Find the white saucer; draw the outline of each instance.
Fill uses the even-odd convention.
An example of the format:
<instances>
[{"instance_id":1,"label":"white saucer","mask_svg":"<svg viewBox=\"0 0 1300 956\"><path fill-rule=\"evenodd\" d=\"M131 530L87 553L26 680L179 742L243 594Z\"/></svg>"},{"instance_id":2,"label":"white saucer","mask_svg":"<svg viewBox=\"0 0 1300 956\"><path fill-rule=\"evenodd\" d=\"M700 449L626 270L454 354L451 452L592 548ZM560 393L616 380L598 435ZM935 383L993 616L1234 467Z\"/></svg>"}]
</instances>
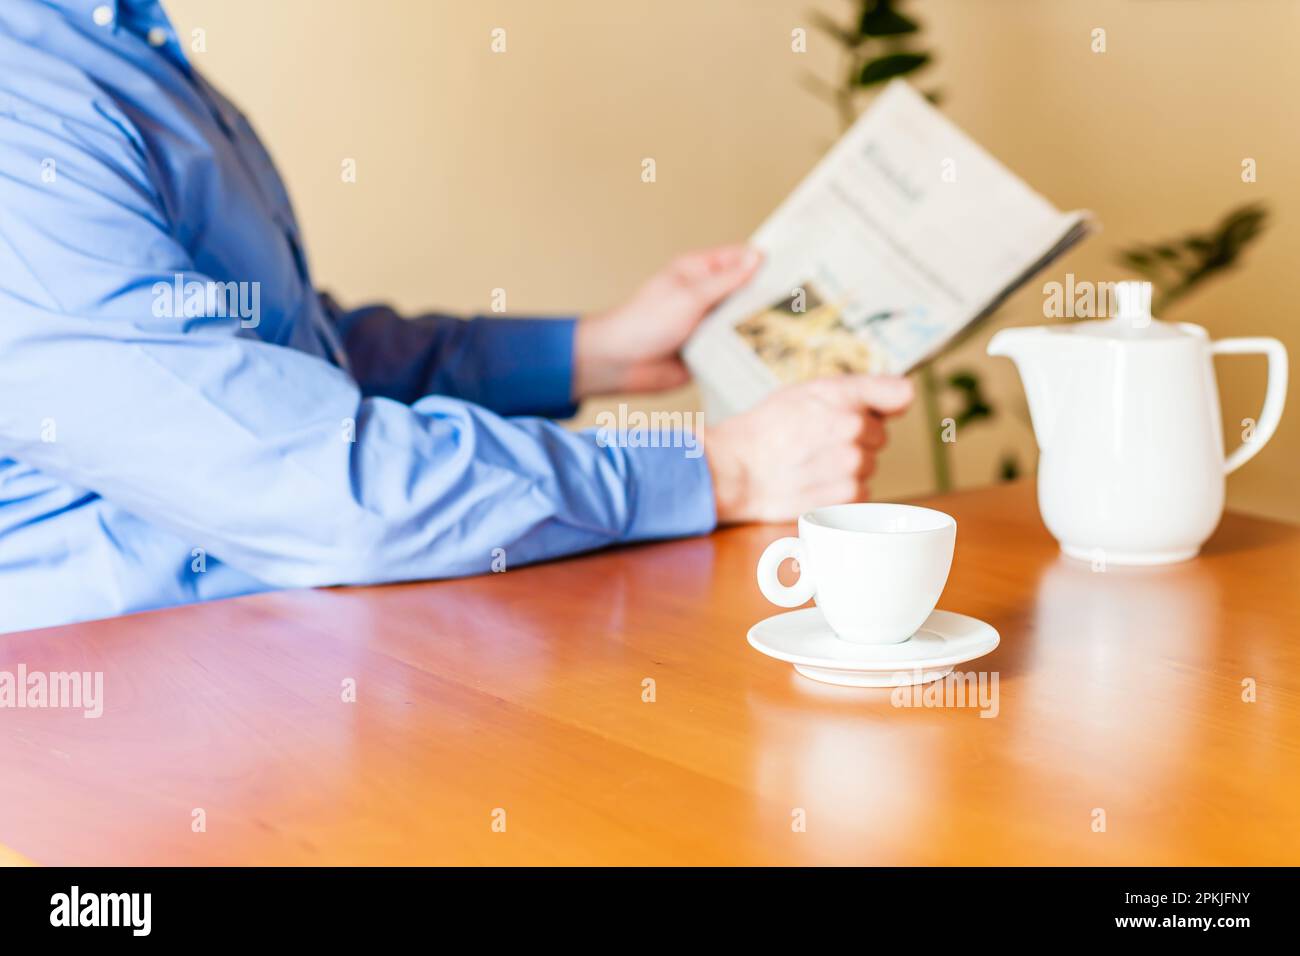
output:
<instances>
[{"instance_id":1,"label":"white saucer","mask_svg":"<svg viewBox=\"0 0 1300 956\"><path fill-rule=\"evenodd\" d=\"M970 616L935 609L915 636L900 643L884 645L860 645L840 639L826 623L819 608L812 606L772 616L753 626L748 633L748 644L767 656L792 663L801 675L828 684L862 687L892 687L931 682L949 674L954 666L986 655L998 646L1000 639L994 627Z\"/></svg>"}]
</instances>

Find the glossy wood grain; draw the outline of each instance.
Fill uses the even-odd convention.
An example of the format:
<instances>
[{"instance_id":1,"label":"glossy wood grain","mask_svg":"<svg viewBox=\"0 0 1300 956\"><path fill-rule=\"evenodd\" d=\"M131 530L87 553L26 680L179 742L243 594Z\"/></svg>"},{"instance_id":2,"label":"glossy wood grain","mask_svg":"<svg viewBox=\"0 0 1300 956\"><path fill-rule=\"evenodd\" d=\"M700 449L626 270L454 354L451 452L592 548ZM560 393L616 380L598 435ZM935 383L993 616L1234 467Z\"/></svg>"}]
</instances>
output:
<instances>
[{"instance_id":1,"label":"glossy wood grain","mask_svg":"<svg viewBox=\"0 0 1300 956\"><path fill-rule=\"evenodd\" d=\"M959 521L956 563L940 606L986 619L1002 633L1001 647L965 669L998 673L998 716L981 718L979 708L898 708L887 690L834 688L809 681L747 647L746 628L775 610L758 595L752 573L762 547L788 527L739 527L704 538L630 548L460 582L272 594L0 638L0 669L103 671L106 704L99 720L66 710L0 710L0 845L37 863L560 864L1300 863L1300 528L1230 514L1199 560L1161 569L1093 569L1060 556L1039 522L1030 485L1018 484L935 499ZM1256 701L1242 700L1244 680L1254 681ZM355 680L356 702L343 701L345 682ZM194 832L194 810L202 809L207 829Z\"/></svg>"}]
</instances>

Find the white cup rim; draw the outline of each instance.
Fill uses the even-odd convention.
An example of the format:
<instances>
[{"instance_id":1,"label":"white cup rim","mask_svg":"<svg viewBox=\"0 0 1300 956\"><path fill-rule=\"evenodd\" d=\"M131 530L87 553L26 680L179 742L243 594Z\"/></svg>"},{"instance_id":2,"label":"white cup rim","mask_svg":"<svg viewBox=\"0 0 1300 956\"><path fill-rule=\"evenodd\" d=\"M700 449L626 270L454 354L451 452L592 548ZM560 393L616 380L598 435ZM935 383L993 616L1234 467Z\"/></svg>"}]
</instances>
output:
<instances>
[{"instance_id":1,"label":"white cup rim","mask_svg":"<svg viewBox=\"0 0 1300 956\"><path fill-rule=\"evenodd\" d=\"M803 514L799 520L801 526L807 524L822 530L857 536L870 536L891 537L903 535L915 535L932 534L956 527L956 520L950 515L939 510L917 505L883 502L855 502L817 508ZM904 513L927 522L923 527L897 528L846 527L832 522L850 513L860 515L872 510L886 520L889 512Z\"/></svg>"}]
</instances>

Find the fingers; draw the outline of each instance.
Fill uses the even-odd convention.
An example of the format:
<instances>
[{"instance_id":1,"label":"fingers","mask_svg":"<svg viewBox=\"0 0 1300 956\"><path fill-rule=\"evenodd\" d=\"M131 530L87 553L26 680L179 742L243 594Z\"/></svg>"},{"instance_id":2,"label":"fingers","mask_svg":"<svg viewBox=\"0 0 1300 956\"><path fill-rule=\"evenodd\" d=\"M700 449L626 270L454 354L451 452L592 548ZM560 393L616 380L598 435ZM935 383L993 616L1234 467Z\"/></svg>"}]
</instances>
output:
<instances>
[{"instance_id":1,"label":"fingers","mask_svg":"<svg viewBox=\"0 0 1300 956\"><path fill-rule=\"evenodd\" d=\"M856 497L876 470L877 458L876 453L858 442L820 452L820 459L816 464L817 476L812 483L820 487L838 486L844 500L861 500Z\"/></svg>"},{"instance_id":2,"label":"fingers","mask_svg":"<svg viewBox=\"0 0 1300 956\"><path fill-rule=\"evenodd\" d=\"M743 244L736 244L708 249L684 255L674 261L672 268L679 281L688 288L702 308L709 308L746 283L754 275L764 258L760 250Z\"/></svg>"},{"instance_id":3,"label":"fingers","mask_svg":"<svg viewBox=\"0 0 1300 956\"><path fill-rule=\"evenodd\" d=\"M784 519L821 506L870 500L869 484L887 436L884 416L901 411L912 397L911 385L904 379L886 376L849 375L779 388L752 409L718 424L708 452L715 479L715 499L720 521ZM733 469L744 476L732 482Z\"/></svg>"},{"instance_id":4,"label":"fingers","mask_svg":"<svg viewBox=\"0 0 1300 956\"><path fill-rule=\"evenodd\" d=\"M734 243L690 252L678 257L673 263L673 269L684 278L693 280L703 278L710 274L732 269L748 262L755 266L763 256L759 250L744 243Z\"/></svg>"},{"instance_id":5,"label":"fingers","mask_svg":"<svg viewBox=\"0 0 1300 956\"><path fill-rule=\"evenodd\" d=\"M841 413L828 428L827 436L831 441L852 442L866 449L873 451L883 448L887 439L886 427L881 416L872 411Z\"/></svg>"},{"instance_id":6,"label":"fingers","mask_svg":"<svg viewBox=\"0 0 1300 956\"><path fill-rule=\"evenodd\" d=\"M881 415L891 415L901 413L910 405L914 392L910 380L897 376L871 375L854 374L820 380L818 384L831 400L848 406L864 406Z\"/></svg>"},{"instance_id":7,"label":"fingers","mask_svg":"<svg viewBox=\"0 0 1300 956\"><path fill-rule=\"evenodd\" d=\"M879 416L873 413L869 413L862 418L862 427L858 437L859 443L866 449L873 452L883 448L887 440L887 434L885 424Z\"/></svg>"},{"instance_id":8,"label":"fingers","mask_svg":"<svg viewBox=\"0 0 1300 956\"><path fill-rule=\"evenodd\" d=\"M874 453L866 450L858 445L853 445L842 454L839 465L834 472L837 476L845 476L857 486L861 486L874 472L876 467L876 457Z\"/></svg>"},{"instance_id":9,"label":"fingers","mask_svg":"<svg viewBox=\"0 0 1300 956\"><path fill-rule=\"evenodd\" d=\"M823 483L813 487L807 495L797 513L831 505L869 501L869 490L866 479L842 478L837 480Z\"/></svg>"}]
</instances>

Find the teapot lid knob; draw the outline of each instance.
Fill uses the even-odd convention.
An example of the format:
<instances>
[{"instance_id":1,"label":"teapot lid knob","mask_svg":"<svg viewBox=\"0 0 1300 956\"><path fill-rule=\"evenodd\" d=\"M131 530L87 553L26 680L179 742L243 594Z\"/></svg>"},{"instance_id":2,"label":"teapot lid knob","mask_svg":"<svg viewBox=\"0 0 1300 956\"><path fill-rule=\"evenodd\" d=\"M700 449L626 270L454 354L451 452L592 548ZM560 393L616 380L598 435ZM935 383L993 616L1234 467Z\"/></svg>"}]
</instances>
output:
<instances>
[{"instance_id":1,"label":"teapot lid knob","mask_svg":"<svg viewBox=\"0 0 1300 956\"><path fill-rule=\"evenodd\" d=\"M1144 281L1122 281L1114 284L1116 307L1115 319L1136 328L1144 328L1152 322L1151 308L1152 294L1152 283Z\"/></svg>"}]
</instances>

